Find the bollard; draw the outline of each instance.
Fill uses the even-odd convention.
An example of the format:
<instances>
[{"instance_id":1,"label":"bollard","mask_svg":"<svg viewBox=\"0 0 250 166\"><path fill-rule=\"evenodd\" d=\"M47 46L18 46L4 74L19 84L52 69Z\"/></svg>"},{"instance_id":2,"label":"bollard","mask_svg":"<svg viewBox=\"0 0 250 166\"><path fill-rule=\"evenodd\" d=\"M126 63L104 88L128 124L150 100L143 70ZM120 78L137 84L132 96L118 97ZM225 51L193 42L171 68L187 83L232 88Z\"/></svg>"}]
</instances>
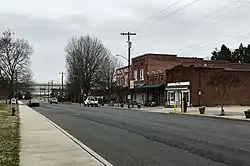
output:
<instances>
[{"instance_id":1,"label":"bollard","mask_svg":"<svg viewBox=\"0 0 250 166\"><path fill-rule=\"evenodd\" d=\"M176 102L174 102L174 113L176 113Z\"/></svg>"},{"instance_id":2,"label":"bollard","mask_svg":"<svg viewBox=\"0 0 250 166\"><path fill-rule=\"evenodd\" d=\"M181 108L181 113L184 113L184 101L182 101Z\"/></svg>"}]
</instances>

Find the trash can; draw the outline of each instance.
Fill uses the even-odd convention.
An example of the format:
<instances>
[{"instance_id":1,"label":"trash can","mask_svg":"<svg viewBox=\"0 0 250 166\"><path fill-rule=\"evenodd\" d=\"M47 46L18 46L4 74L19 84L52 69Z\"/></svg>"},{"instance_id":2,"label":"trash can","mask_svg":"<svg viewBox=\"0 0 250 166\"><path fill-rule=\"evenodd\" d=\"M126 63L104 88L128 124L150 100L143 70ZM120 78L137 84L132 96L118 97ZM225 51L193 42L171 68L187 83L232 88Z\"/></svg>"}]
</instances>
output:
<instances>
[{"instance_id":1,"label":"trash can","mask_svg":"<svg viewBox=\"0 0 250 166\"><path fill-rule=\"evenodd\" d=\"M141 103L137 103L137 108L140 109L141 109L141 105L143 105Z\"/></svg>"}]
</instances>

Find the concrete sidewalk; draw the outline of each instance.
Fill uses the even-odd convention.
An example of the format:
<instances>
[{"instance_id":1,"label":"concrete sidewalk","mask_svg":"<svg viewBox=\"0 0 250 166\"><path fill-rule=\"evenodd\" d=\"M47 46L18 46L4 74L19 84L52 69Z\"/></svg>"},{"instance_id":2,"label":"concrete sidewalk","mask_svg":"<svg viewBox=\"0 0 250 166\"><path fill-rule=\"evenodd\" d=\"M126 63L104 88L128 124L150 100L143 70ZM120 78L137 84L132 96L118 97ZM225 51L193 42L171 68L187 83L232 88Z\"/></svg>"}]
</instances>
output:
<instances>
[{"instance_id":1,"label":"concrete sidewalk","mask_svg":"<svg viewBox=\"0 0 250 166\"><path fill-rule=\"evenodd\" d=\"M183 114L186 115L200 116L207 117L211 117L223 119L232 119L246 121L250 121L250 119L246 119L244 113L247 109L250 109L250 107L248 106L226 106L224 107L226 114L226 116L220 116L220 112L221 108L219 106L217 107L207 107L204 115L201 115L199 112L199 107L188 107L187 113ZM174 108L166 108L162 106L154 107L143 107L140 109L138 109L135 105L133 109L132 107L131 110L135 110L145 112L167 113L174 113ZM123 108L122 108L115 104L115 106L106 106L104 107L113 108L118 108L126 110L128 109L126 104ZM181 108L176 108L176 113L181 114Z\"/></svg>"},{"instance_id":2,"label":"concrete sidewalk","mask_svg":"<svg viewBox=\"0 0 250 166\"><path fill-rule=\"evenodd\" d=\"M20 113L20 119L21 127L20 125L21 141L20 164L22 166L85 166L112 166L107 161L90 149L77 140L72 136L67 133L55 124L39 113L21 103L20 103L19 107Z\"/></svg>"},{"instance_id":3,"label":"concrete sidewalk","mask_svg":"<svg viewBox=\"0 0 250 166\"><path fill-rule=\"evenodd\" d=\"M150 112L165 113L169 113L173 111L173 108L166 108L162 106L152 107L148 107L142 106L139 110L136 105L134 105L133 109L131 105L130 111L131 110L146 112ZM118 104L113 105L115 106L111 106L105 105L104 107L108 108L112 108L117 109L117 108L121 109L128 110L128 105L124 105L124 107L123 108L119 107L118 108Z\"/></svg>"}]
</instances>

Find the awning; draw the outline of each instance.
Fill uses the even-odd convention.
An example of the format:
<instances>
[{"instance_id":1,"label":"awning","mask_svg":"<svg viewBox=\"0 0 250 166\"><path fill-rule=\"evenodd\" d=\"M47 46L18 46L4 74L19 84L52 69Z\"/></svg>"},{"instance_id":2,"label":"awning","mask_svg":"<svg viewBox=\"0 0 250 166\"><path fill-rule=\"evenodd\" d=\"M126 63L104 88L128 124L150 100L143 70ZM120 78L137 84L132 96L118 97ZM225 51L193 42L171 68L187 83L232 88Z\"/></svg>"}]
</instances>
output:
<instances>
[{"instance_id":1,"label":"awning","mask_svg":"<svg viewBox=\"0 0 250 166\"><path fill-rule=\"evenodd\" d=\"M135 83L134 88L142 88L145 84L146 83L142 84L136 84Z\"/></svg>"},{"instance_id":2,"label":"awning","mask_svg":"<svg viewBox=\"0 0 250 166\"><path fill-rule=\"evenodd\" d=\"M164 86L166 84L148 84L146 85L145 85L141 88L158 88Z\"/></svg>"}]
</instances>

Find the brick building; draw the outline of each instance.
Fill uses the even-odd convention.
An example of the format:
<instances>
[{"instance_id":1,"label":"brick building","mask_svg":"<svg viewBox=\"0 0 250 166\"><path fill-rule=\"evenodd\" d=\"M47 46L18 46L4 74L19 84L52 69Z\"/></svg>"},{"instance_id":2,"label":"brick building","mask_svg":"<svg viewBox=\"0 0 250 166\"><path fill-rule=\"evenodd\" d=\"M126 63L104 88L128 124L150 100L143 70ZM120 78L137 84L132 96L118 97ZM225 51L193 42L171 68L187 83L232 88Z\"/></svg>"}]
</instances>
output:
<instances>
[{"instance_id":1,"label":"brick building","mask_svg":"<svg viewBox=\"0 0 250 166\"><path fill-rule=\"evenodd\" d=\"M135 85L132 91L133 99L133 100L144 103L151 101L155 101L158 105L159 104L163 105L165 102L164 91L167 80L166 79L164 70L166 69L170 69L178 65L183 64L188 64L192 65L193 64L202 63L203 59L201 58L193 58L181 57L177 57L177 55L167 54L155 54L149 53L139 56L138 56L132 59L132 77Z\"/></svg>"},{"instance_id":2,"label":"brick building","mask_svg":"<svg viewBox=\"0 0 250 166\"><path fill-rule=\"evenodd\" d=\"M220 74L224 74L237 75L242 82L241 86L233 90L231 94L224 104L231 105L250 105L250 93L247 93L247 90L250 90L250 65L236 64L232 64L228 63L227 65L222 65L222 67L214 67L217 66L213 64L209 65L203 64L205 65L193 65L189 66L181 65L175 67L169 70L166 70L166 76L167 80L166 89L166 93L165 91L166 97L167 105L173 106L174 102L179 103L184 96L188 99L188 104L194 106L199 106L203 105L210 106L219 105L221 102L220 97L213 86L209 85L208 82L212 76Z\"/></svg>"},{"instance_id":3,"label":"brick building","mask_svg":"<svg viewBox=\"0 0 250 166\"><path fill-rule=\"evenodd\" d=\"M248 84L248 79L250 75L250 65L246 64L235 64L224 61L214 61L204 60L201 58L197 58L177 57L176 55L162 54L145 54L140 56L139 56L132 59L131 71L130 76L134 85L131 89L132 97L133 100L139 102L146 103L150 101L154 101L159 105L164 105L173 106L173 103L178 103L184 96L189 100L188 104L193 106L204 105L216 105L220 103L218 97L215 92L213 87L209 87L206 83L210 76L219 72L224 73L228 73L230 72L239 76L244 81L243 86L235 91L227 101L225 104L243 104L247 105L250 104L250 96L246 95L236 97L247 89L249 85ZM128 67L125 67L117 69L117 85L124 87L127 91L127 85Z\"/></svg>"}]
</instances>

